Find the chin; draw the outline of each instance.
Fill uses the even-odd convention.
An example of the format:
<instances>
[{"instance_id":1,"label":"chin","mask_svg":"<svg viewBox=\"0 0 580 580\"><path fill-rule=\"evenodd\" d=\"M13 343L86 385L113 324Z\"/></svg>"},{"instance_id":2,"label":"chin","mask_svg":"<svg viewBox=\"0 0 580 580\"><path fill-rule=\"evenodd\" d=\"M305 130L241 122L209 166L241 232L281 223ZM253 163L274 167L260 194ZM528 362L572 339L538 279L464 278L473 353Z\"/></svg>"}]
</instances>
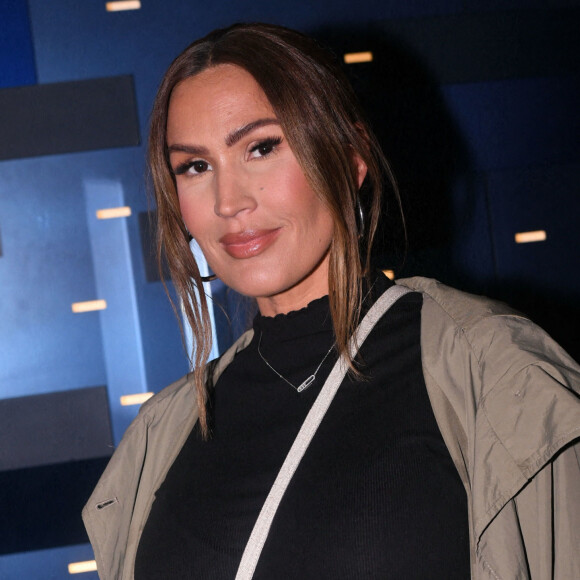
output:
<instances>
[{"instance_id":1,"label":"chin","mask_svg":"<svg viewBox=\"0 0 580 580\"><path fill-rule=\"evenodd\" d=\"M257 299L262 298L271 297L281 293L288 289L285 285L273 280L271 275L265 276L252 276L249 280L242 277L232 278L231 284L225 283L237 292L245 296Z\"/></svg>"},{"instance_id":2,"label":"chin","mask_svg":"<svg viewBox=\"0 0 580 580\"><path fill-rule=\"evenodd\" d=\"M218 278L228 286L240 294L252 298L256 298L274 295L284 290L284 284L281 282L280 277L273 274L271 269L264 270L253 268L244 268L243 271L233 268L229 269L225 268L223 274L216 271Z\"/></svg>"},{"instance_id":3,"label":"chin","mask_svg":"<svg viewBox=\"0 0 580 580\"><path fill-rule=\"evenodd\" d=\"M322 260L312 265L306 261L281 259L278 255L275 260L249 260L244 263L239 263L231 265L224 264L222 268L214 270L220 279L228 286L240 294L261 301L261 305L266 305L270 299L278 299L271 302L272 307L284 311L296 310L305 307L310 300L323 296L328 293L328 270L326 266L328 254Z\"/></svg>"}]
</instances>

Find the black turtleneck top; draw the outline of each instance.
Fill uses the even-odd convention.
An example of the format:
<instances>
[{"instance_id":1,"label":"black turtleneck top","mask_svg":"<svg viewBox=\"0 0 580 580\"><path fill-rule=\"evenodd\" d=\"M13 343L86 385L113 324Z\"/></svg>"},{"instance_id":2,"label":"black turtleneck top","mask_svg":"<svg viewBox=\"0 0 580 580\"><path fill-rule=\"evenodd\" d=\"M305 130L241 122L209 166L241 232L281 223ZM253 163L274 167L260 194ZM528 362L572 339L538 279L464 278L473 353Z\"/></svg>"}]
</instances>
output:
<instances>
[{"instance_id":1,"label":"black turtleneck top","mask_svg":"<svg viewBox=\"0 0 580 580\"><path fill-rule=\"evenodd\" d=\"M470 577L467 504L465 491L437 427L422 375L420 343L421 294L413 293L403 296L378 323L361 348L363 381L346 377L303 458L278 509L254 576L256 580L350 579L463 580ZM135 573L136 580L180 579L233 580L245 546L262 505L297 432L337 358L334 349L322 365L312 386L300 393L280 378L262 359L296 386L313 373L335 340L326 296L309 304L305 309L272 318L256 316L252 343L235 357L218 381L211 395L210 409L212 438L205 442L194 428L159 489L139 544ZM382 276L376 279L367 302L369 306L391 283Z\"/></svg>"}]
</instances>

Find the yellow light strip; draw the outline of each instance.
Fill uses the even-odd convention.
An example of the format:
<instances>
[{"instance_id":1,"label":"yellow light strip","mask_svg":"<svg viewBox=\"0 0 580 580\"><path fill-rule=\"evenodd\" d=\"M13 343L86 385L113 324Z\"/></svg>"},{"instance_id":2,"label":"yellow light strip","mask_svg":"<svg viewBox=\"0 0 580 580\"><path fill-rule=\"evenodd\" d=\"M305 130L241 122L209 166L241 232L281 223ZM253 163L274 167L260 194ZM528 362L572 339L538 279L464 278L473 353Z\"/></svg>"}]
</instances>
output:
<instances>
[{"instance_id":1,"label":"yellow light strip","mask_svg":"<svg viewBox=\"0 0 580 580\"><path fill-rule=\"evenodd\" d=\"M75 574L94 571L98 571L97 570L96 560L91 560L89 561L85 561L72 563L68 564L68 568L69 574Z\"/></svg>"},{"instance_id":2,"label":"yellow light strip","mask_svg":"<svg viewBox=\"0 0 580 580\"><path fill-rule=\"evenodd\" d=\"M131 208L127 206L121 207L109 208L97 210L96 215L98 219L110 219L114 218L127 217L131 216Z\"/></svg>"},{"instance_id":3,"label":"yellow light strip","mask_svg":"<svg viewBox=\"0 0 580 580\"><path fill-rule=\"evenodd\" d=\"M389 279L394 280L395 278L395 274L393 270L390 270L386 269L388 270L383 270L383 272Z\"/></svg>"},{"instance_id":4,"label":"yellow light strip","mask_svg":"<svg viewBox=\"0 0 580 580\"><path fill-rule=\"evenodd\" d=\"M142 393L120 396L120 401L122 406L138 405L143 403L152 397L154 393L150 392Z\"/></svg>"},{"instance_id":5,"label":"yellow light strip","mask_svg":"<svg viewBox=\"0 0 580 580\"><path fill-rule=\"evenodd\" d=\"M122 1L114 1L106 3L106 10L112 12L119 11L132 10L141 9L141 2L138 0L124 0Z\"/></svg>"},{"instance_id":6,"label":"yellow light strip","mask_svg":"<svg viewBox=\"0 0 580 580\"><path fill-rule=\"evenodd\" d=\"M522 243L537 242L546 241L547 237L546 231L542 230L536 230L538 231L521 232L515 234L515 239L516 243Z\"/></svg>"},{"instance_id":7,"label":"yellow light strip","mask_svg":"<svg viewBox=\"0 0 580 580\"><path fill-rule=\"evenodd\" d=\"M99 299L101 300L96 300L81 302L77 302L72 304L72 313L81 313L99 310L103 310L107 308L107 304L105 300Z\"/></svg>"},{"instance_id":8,"label":"yellow light strip","mask_svg":"<svg viewBox=\"0 0 580 580\"><path fill-rule=\"evenodd\" d=\"M344 54L344 62L347 64L353 64L360 63L369 62L373 61L373 53L370 51L363 52L349 53Z\"/></svg>"}]
</instances>

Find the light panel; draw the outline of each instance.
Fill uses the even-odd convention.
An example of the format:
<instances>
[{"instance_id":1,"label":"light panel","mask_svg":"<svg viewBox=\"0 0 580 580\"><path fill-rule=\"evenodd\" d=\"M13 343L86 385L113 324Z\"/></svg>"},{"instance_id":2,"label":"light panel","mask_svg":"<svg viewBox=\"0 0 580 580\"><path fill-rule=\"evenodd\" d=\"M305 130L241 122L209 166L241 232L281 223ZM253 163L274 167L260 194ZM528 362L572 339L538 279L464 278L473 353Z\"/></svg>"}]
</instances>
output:
<instances>
[{"instance_id":1,"label":"light panel","mask_svg":"<svg viewBox=\"0 0 580 580\"><path fill-rule=\"evenodd\" d=\"M383 270L383 272L390 280L394 280L395 279L395 275L394 270L386 269L388 270Z\"/></svg>"},{"instance_id":2,"label":"light panel","mask_svg":"<svg viewBox=\"0 0 580 580\"><path fill-rule=\"evenodd\" d=\"M75 574L94 571L98 571L97 570L96 560L91 560L89 561L85 561L72 563L68 564L68 570L69 574Z\"/></svg>"},{"instance_id":3,"label":"light panel","mask_svg":"<svg viewBox=\"0 0 580 580\"><path fill-rule=\"evenodd\" d=\"M373 53L370 51L363 51L365 52L348 53L344 54L344 62L347 64L353 64L369 62L373 61Z\"/></svg>"},{"instance_id":4,"label":"light panel","mask_svg":"<svg viewBox=\"0 0 580 580\"><path fill-rule=\"evenodd\" d=\"M538 230L536 231L521 232L515 234L515 239L516 243L522 243L539 242L544 241L548 238L545 230Z\"/></svg>"},{"instance_id":5,"label":"light panel","mask_svg":"<svg viewBox=\"0 0 580 580\"><path fill-rule=\"evenodd\" d=\"M127 206L120 207L101 209L96 211L96 215L98 219L110 219L123 217L127 217L131 216L131 208Z\"/></svg>"},{"instance_id":6,"label":"light panel","mask_svg":"<svg viewBox=\"0 0 580 580\"><path fill-rule=\"evenodd\" d=\"M110 12L132 10L141 9L141 2L138 0L119 0L119 1L106 2L106 10Z\"/></svg>"},{"instance_id":7,"label":"light panel","mask_svg":"<svg viewBox=\"0 0 580 580\"><path fill-rule=\"evenodd\" d=\"M72 303L71 307L73 313L81 313L99 310L103 310L107 308L107 304L105 300L100 299L96 300Z\"/></svg>"},{"instance_id":8,"label":"light panel","mask_svg":"<svg viewBox=\"0 0 580 580\"><path fill-rule=\"evenodd\" d=\"M150 392L144 393L138 393L129 395L125 395L120 397L121 406L139 405L143 403L152 397L154 393Z\"/></svg>"}]
</instances>

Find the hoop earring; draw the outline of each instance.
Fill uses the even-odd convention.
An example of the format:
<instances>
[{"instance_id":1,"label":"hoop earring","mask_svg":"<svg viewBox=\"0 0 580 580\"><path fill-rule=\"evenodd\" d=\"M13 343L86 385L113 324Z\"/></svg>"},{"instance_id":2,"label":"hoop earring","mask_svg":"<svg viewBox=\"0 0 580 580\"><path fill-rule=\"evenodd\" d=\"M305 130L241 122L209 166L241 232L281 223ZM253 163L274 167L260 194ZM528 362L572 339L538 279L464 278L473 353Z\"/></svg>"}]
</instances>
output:
<instances>
[{"instance_id":1,"label":"hoop earring","mask_svg":"<svg viewBox=\"0 0 580 580\"><path fill-rule=\"evenodd\" d=\"M206 276L200 276L202 283L205 283L213 281L217 279L217 275L213 274ZM187 228L186 226L185 229L188 239L188 243L189 243L194 239Z\"/></svg>"},{"instance_id":2,"label":"hoop earring","mask_svg":"<svg viewBox=\"0 0 580 580\"><path fill-rule=\"evenodd\" d=\"M365 232L365 217L361 202L359 197L357 194L356 203L356 207L355 209L357 222L358 236L360 240L363 237Z\"/></svg>"}]
</instances>

